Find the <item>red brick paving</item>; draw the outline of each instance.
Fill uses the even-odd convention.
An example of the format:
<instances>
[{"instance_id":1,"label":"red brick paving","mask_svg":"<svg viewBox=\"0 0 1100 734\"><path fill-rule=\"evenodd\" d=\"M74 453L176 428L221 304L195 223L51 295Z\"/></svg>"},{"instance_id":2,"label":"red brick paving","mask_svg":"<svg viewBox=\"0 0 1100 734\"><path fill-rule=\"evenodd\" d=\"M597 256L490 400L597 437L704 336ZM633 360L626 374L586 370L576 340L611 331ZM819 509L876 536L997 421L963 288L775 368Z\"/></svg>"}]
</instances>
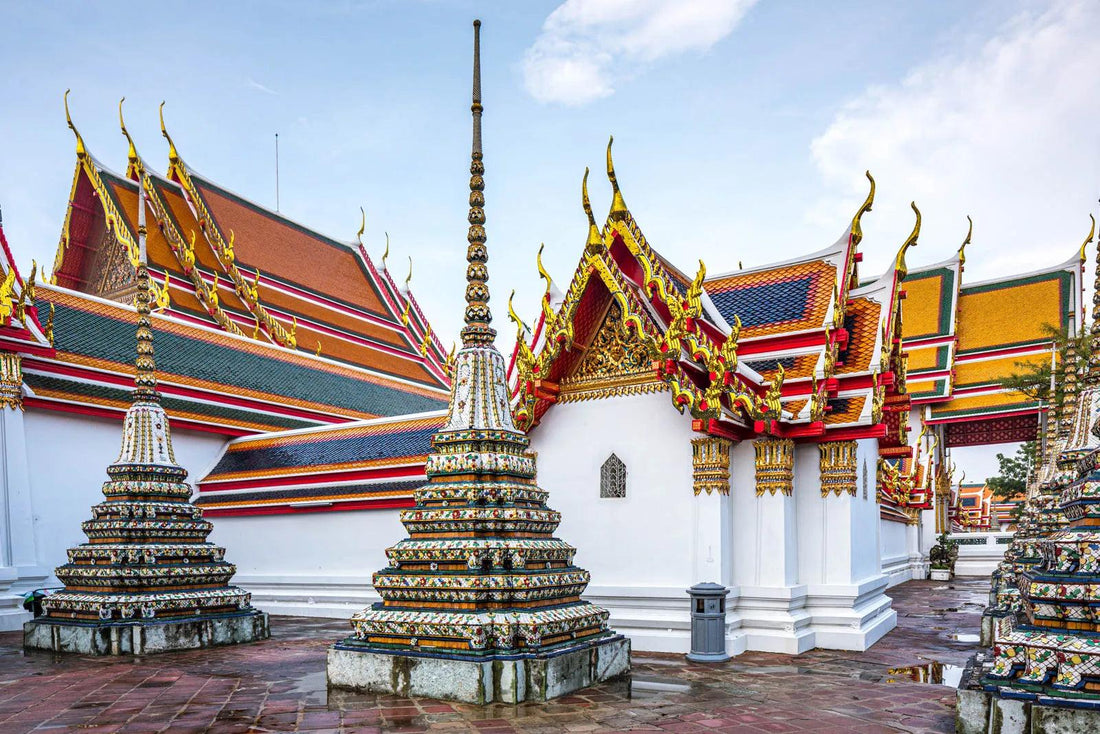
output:
<instances>
[{"instance_id":1,"label":"red brick paving","mask_svg":"<svg viewBox=\"0 0 1100 734\"><path fill-rule=\"evenodd\" d=\"M275 732L475 731L484 734L511 732L596 732L638 730L677 732L954 732L954 691L951 687L911 681L890 669L938 662L961 667L976 645L952 638L955 632L976 634L988 581L969 580L950 583L910 582L889 591L899 615L898 627L865 653L816 650L797 656L750 652L719 665L691 664L680 655L634 653L632 683L616 680L546 704L477 706L420 699L326 691L324 672L326 646L349 631L346 621L274 617L271 640L245 645L137 658L97 658L22 651L20 633L0 633L0 732L11 734L34 731L218 733Z\"/></svg>"}]
</instances>

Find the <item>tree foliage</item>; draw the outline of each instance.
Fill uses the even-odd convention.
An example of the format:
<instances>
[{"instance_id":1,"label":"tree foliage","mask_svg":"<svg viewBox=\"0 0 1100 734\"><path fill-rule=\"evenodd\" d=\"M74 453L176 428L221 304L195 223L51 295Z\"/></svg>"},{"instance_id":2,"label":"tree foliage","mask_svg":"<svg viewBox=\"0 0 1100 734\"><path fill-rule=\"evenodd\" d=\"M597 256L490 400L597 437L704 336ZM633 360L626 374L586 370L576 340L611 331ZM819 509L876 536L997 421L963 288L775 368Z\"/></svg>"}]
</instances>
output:
<instances>
[{"instance_id":1,"label":"tree foliage","mask_svg":"<svg viewBox=\"0 0 1100 734\"><path fill-rule=\"evenodd\" d=\"M987 478L987 483L996 498L1007 500L1025 492L1028 480L1032 472L1038 468L1039 442L1031 441L1020 445L1015 455L1009 457L999 452L996 456L999 464L999 475Z\"/></svg>"}]
</instances>

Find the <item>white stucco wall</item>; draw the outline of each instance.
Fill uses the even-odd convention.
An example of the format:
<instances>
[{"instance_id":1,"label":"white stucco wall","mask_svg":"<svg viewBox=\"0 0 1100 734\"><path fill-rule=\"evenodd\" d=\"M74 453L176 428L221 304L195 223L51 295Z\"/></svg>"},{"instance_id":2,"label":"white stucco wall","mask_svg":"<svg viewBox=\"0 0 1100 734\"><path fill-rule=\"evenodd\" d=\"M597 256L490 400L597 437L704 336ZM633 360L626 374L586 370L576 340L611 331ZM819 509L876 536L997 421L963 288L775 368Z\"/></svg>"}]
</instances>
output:
<instances>
[{"instance_id":1,"label":"white stucco wall","mask_svg":"<svg viewBox=\"0 0 1100 734\"><path fill-rule=\"evenodd\" d=\"M24 415L27 455L30 468L32 519L37 560L44 572L52 574L50 583L56 583L51 569L67 561L66 550L87 540L81 529L81 523L91 518L90 506L105 500L100 487L108 479L105 468L119 456L123 425L121 420L29 408ZM173 430L173 449L178 462L189 471L192 480L207 469L226 441L225 437L205 432Z\"/></svg>"},{"instance_id":2,"label":"white stucco wall","mask_svg":"<svg viewBox=\"0 0 1100 734\"><path fill-rule=\"evenodd\" d=\"M399 509L345 512L321 512L269 515L215 517L211 541L227 548L226 558L238 566L234 582L252 592L254 605L272 613L345 618L380 599L371 586L372 574L388 565L384 550L408 536L399 519Z\"/></svg>"},{"instance_id":3,"label":"white stucco wall","mask_svg":"<svg viewBox=\"0 0 1100 734\"><path fill-rule=\"evenodd\" d=\"M556 536L577 547L576 564L592 573L591 587L624 586L671 586L683 588L691 584L692 481L691 422L672 407L667 393L660 393L613 399L554 405L531 435L532 449L538 452L539 485L549 492L548 504L564 515ZM600 468L613 452L625 463L627 474L627 496L622 499L600 499Z\"/></svg>"}]
</instances>

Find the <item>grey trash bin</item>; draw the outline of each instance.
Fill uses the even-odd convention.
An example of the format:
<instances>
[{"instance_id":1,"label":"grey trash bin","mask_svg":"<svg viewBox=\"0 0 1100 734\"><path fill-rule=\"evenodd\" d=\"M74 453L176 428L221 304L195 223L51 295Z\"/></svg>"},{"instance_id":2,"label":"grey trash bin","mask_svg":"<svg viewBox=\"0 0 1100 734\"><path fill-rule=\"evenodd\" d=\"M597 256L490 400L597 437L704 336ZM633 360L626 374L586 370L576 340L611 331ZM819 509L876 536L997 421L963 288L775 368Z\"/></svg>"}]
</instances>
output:
<instances>
[{"instance_id":1,"label":"grey trash bin","mask_svg":"<svg viewBox=\"0 0 1100 734\"><path fill-rule=\"evenodd\" d=\"M687 590L691 600L691 651L686 655L689 660L697 662L720 662L728 660L730 656L726 652L725 636L726 596L730 593L728 588L716 583L700 583Z\"/></svg>"}]
</instances>

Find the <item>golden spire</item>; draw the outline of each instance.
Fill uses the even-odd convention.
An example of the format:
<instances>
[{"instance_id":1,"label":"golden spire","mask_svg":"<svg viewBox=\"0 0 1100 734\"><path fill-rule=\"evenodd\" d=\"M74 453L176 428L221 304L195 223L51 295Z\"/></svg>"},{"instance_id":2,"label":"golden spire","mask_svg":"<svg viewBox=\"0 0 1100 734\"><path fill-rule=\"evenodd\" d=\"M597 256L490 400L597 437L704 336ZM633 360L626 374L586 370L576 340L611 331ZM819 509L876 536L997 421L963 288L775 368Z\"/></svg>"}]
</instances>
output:
<instances>
[{"instance_id":1,"label":"golden spire","mask_svg":"<svg viewBox=\"0 0 1100 734\"><path fill-rule=\"evenodd\" d=\"M905 257L907 250L911 247L916 245L919 236L921 224L921 215L919 209L916 207L915 202L911 202L911 207L916 215L916 219L914 227L911 233L900 249L896 257L895 264L895 268L899 282L905 279L908 273Z\"/></svg>"},{"instance_id":2,"label":"golden spire","mask_svg":"<svg viewBox=\"0 0 1100 734\"><path fill-rule=\"evenodd\" d=\"M173 141L166 129L163 116L163 108L166 102L162 101L159 107L160 125L163 137L164 136L169 144L169 157L170 163L174 164L179 162L180 158Z\"/></svg>"},{"instance_id":3,"label":"golden spire","mask_svg":"<svg viewBox=\"0 0 1100 734\"><path fill-rule=\"evenodd\" d=\"M613 142L613 136L610 136L606 154L607 176L612 186L613 194L613 198L609 216L612 218L620 218L628 211L622 196L618 185L613 163L611 150Z\"/></svg>"},{"instance_id":4,"label":"golden spire","mask_svg":"<svg viewBox=\"0 0 1100 734\"><path fill-rule=\"evenodd\" d=\"M63 96L63 101L65 110L67 125L73 132L76 138L76 151L78 158L83 158L87 156L87 151L82 137L74 124L70 115L67 100L70 90L67 88Z\"/></svg>"},{"instance_id":5,"label":"golden spire","mask_svg":"<svg viewBox=\"0 0 1100 734\"><path fill-rule=\"evenodd\" d=\"M971 243L973 224L971 217L967 214L968 224L968 232L964 240L958 250L957 253L961 266L965 264L965 249L967 245Z\"/></svg>"},{"instance_id":6,"label":"golden spire","mask_svg":"<svg viewBox=\"0 0 1100 734\"><path fill-rule=\"evenodd\" d=\"M126 97L121 97L119 104L119 120L121 129L128 142L128 163L127 176L136 172L138 167L138 157L133 139L128 132L123 117L123 104Z\"/></svg>"},{"instance_id":7,"label":"golden spire","mask_svg":"<svg viewBox=\"0 0 1100 734\"><path fill-rule=\"evenodd\" d=\"M871 211L876 188L875 181L868 169L864 174L870 183L870 190L865 200L853 218L850 230L850 241L852 245L857 245L862 241L861 217L867 212Z\"/></svg>"},{"instance_id":8,"label":"golden spire","mask_svg":"<svg viewBox=\"0 0 1100 734\"><path fill-rule=\"evenodd\" d=\"M582 205L587 217L589 225L589 231L586 244L586 251L590 254L595 254L601 251L604 246L603 240L598 227L594 219L587 188L587 181L590 169L586 167L582 183Z\"/></svg>"},{"instance_id":9,"label":"golden spire","mask_svg":"<svg viewBox=\"0 0 1100 734\"><path fill-rule=\"evenodd\" d=\"M137 290L135 297L138 318L136 335L137 339L137 354L135 362L135 388L132 399L135 404L141 402L159 402L160 398L156 388L155 366L153 344L153 335L150 317L150 279L148 268L145 191L143 186L139 184L138 193L138 243L139 259L136 272Z\"/></svg>"},{"instance_id":10,"label":"golden spire","mask_svg":"<svg viewBox=\"0 0 1100 734\"><path fill-rule=\"evenodd\" d=\"M472 87L472 142L468 223L467 278L465 320L466 325L461 332L463 346L492 344L496 331L490 326L492 318L489 306L489 297L485 225L484 200L484 172L481 127L482 116L480 66L480 19L473 22L474 32L473 82Z\"/></svg>"},{"instance_id":11,"label":"golden spire","mask_svg":"<svg viewBox=\"0 0 1100 734\"><path fill-rule=\"evenodd\" d=\"M357 233L357 237L358 243L362 246L363 244L362 237L365 231L365 211L363 207L360 207L361 215L361 225Z\"/></svg>"}]
</instances>

